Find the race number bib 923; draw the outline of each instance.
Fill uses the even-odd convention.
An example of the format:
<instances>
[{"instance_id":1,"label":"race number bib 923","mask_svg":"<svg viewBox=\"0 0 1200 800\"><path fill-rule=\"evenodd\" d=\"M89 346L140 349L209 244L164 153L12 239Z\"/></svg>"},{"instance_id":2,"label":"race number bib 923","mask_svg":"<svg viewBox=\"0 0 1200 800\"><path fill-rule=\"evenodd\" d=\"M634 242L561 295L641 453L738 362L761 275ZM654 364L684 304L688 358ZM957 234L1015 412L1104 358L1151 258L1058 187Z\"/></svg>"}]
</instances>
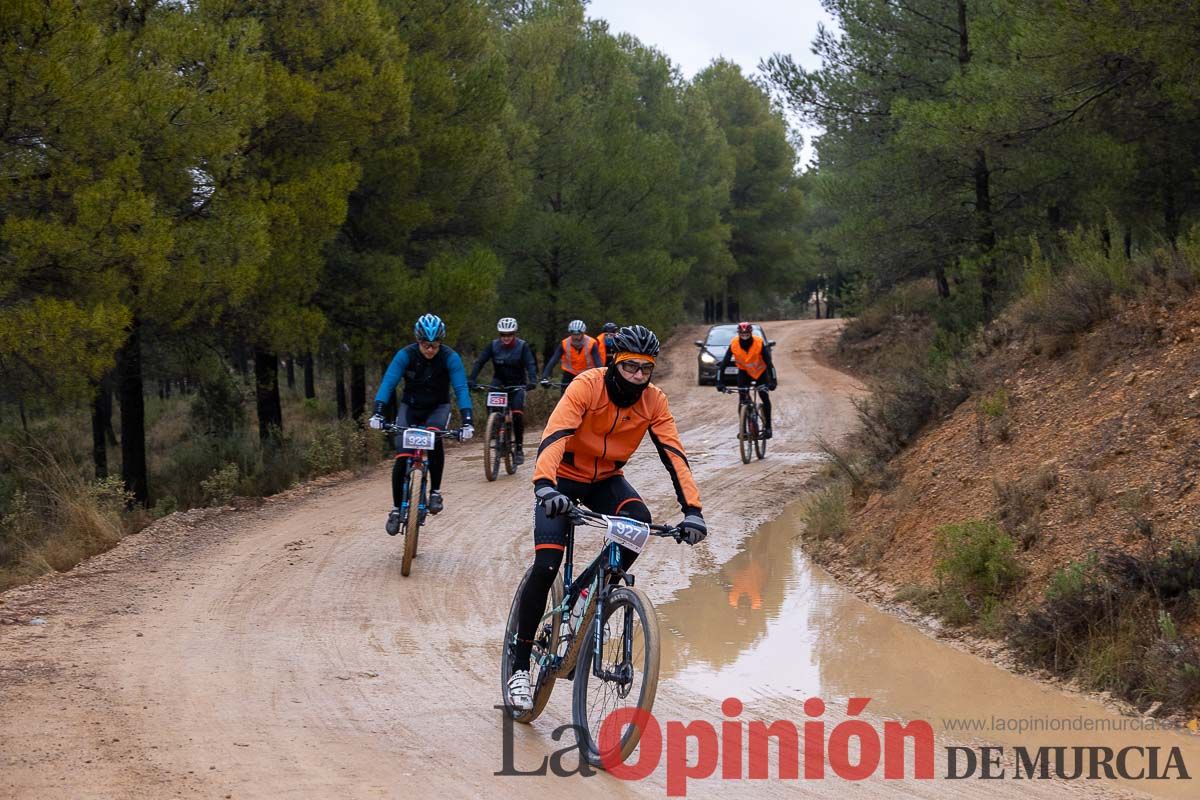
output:
<instances>
[{"instance_id":1,"label":"race number bib 923","mask_svg":"<svg viewBox=\"0 0 1200 800\"><path fill-rule=\"evenodd\" d=\"M434 431L415 428L409 428L404 430L402 437L402 445L403 449L428 450L435 448L436 437Z\"/></svg>"}]
</instances>

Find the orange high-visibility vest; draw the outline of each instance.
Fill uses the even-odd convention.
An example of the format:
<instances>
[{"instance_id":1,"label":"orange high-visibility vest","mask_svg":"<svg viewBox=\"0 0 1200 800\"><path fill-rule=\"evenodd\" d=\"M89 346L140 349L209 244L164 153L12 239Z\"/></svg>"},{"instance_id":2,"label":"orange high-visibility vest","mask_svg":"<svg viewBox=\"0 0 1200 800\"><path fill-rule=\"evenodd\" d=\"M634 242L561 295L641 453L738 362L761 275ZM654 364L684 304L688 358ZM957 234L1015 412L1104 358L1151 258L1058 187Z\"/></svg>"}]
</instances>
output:
<instances>
[{"instance_id":1,"label":"orange high-visibility vest","mask_svg":"<svg viewBox=\"0 0 1200 800\"><path fill-rule=\"evenodd\" d=\"M754 380L758 380L766 370L767 366L763 355L764 343L761 337L754 335L749 350L742 350L740 338L735 336L729 347L735 363L739 369L748 373Z\"/></svg>"},{"instance_id":2,"label":"orange high-visibility vest","mask_svg":"<svg viewBox=\"0 0 1200 800\"><path fill-rule=\"evenodd\" d=\"M607 365L607 350L608 334L601 334L597 340L597 345L599 352L600 366L604 366Z\"/></svg>"},{"instance_id":3,"label":"orange high-visibility vest","mask_svg":"<svg viewBox=\"0 0 1200 800\"><path fill-rule=\"evenodd\" d=\"M592 366L589 362L589 355L596 340L584 334L582 350L575 351L569 337L563 339L561 345L564 352L560 363L563 371L575 375L580 374Z\"/></svg>"}]
</instances>

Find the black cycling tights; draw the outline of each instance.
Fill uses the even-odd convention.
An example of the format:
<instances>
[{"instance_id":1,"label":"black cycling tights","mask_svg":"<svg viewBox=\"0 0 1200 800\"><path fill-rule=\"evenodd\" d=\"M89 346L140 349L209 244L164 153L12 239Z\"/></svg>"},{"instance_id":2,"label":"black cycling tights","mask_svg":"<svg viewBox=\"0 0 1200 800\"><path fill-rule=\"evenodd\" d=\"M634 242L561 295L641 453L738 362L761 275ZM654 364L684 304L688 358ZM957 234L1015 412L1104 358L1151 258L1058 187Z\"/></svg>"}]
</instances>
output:
<instances>
[{"instance_id":1,"label":"black cycling tights","mask_svg":"<svg viewBox=\"0 0 1200 800\"><path fill-rule=\"evenodd\" d=\"M524 425L524 414L519 412L513 412L513 433L515 442L518 447L523 447Z\"/></svg>"},{"instance_id":2,"label":"black cycling tights","mask_svg":"<svg viewBox=\"0 0 1200 800\"><path fill-rule=\"evenodd\" d=\"M436 491L440 489L445 463L445 457L442 440L439 436L434 450L429 453L426 459L430 475L430 491ZM402 503L404 476L409 459L405 457L397 457L394 461L392 481L393 505L398 508Z\"/></svg>"},{"instance_id":3,"label":"black cycling tights","mask_svg":"<svg viewBox=\"0 0 1200 800\"><path fill-rule=\"evenodd\" d=\"M546 600L562 562L570 524L566 517L548 518L543 508L536 505L534 531L535 552L533 566L520 599L517 638L512 654L512 671L528 669L533 639L545 610ZM651 519L649 510L633 488L622 476L617 475L594 484L585 484L563 479L558 481L558 489L572 499L583 502L594 511L631 517L649 523ZM621 569L629 569L638 555L632 551L621 547ZM590 582L590 576L581 573L574 577L576 581Z\"/></svg>"}]
</instances>

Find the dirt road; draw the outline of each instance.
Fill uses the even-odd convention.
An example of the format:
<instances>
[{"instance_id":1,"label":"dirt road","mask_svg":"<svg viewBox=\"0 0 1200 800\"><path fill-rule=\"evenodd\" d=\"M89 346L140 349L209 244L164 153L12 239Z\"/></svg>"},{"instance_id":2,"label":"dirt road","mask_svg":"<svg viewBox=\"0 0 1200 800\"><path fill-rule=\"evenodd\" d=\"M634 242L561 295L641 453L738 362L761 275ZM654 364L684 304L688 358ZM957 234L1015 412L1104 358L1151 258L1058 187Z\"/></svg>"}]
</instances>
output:
<instances>
[{"instance_id":1,"label":"dirt road","mask_svg":"<svg viewBox=\"0 0 1200 800\"><path fill-rule=\"evenodd\" d=\"M422 530L420 554L407 580L399 572L401 542L382 533L390 496L389 471L383 465L364 478L297 491L247 511L192 512L74 570L2 596L0 636L0 798L303 797L513 797L555 790L582 797L664 796L664 769L639 782L622 782L606 774L573 778L497 776L503 765L497 670L498 641L514 588L531 555L529 467L489 485L482 477L480 446L475 442L450 450L445 485L447 510ZM694 329L675 338L660 383L668 392L704 496L710 538L694 549L659 541L638 562L639 582L658 604L732 558L758 524L779 514L818 463L816 436L838 437L853 423L854 381L813 361L812 344L838 323L815 321L771 324L782 383L776 397L776 437L765 461L742 466L734 438L736 400L695 385ZM834 796L1078 796L1078 789L1050 782L840 781L719 781L691 781L688 796L784 796L801 791ZM571 742L553 739L555 728L570 721L570 685L561 683L540 721L513 731L513 766L528 771ZM719 704L681 679L665 677L654 710L661 720L722 720ZM651 447L637 453L627 472L661 521L678 517L668 479ZM804 719L794 699L747 697L743 720ZM826 718L832 727L846 712L832 705Z\"/></svg>"}]
</instances>

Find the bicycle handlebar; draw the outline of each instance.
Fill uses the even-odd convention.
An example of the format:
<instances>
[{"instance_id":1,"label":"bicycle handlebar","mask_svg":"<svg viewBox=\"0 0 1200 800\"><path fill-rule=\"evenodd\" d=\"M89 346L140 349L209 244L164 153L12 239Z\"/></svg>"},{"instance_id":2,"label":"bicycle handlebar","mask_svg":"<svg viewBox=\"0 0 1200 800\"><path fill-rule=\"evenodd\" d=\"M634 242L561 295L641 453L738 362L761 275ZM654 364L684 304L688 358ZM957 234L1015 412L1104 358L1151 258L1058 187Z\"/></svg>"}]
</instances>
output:
<instances>
[{"instance_id":1,"label":"bicycle handlebar","mask_svg":"<svg viewBox=\"0 0 1200 800\"><path fill-rule=\"evenodd\" d=\"M436 437L444 437L459 440L461 435L461 428L449 430L444 430L428 428L423 426L399 426L385 421L379 430L391 434L402 434L406 429L413 428L433 432Z\"/></svg>"},{"instance_id":2,"label":"bicycle handlebar","mask_svg":"<svg viewBox=\"0 0 1200 800\"><path fill-rule=\"evenodd\" d=\"M590 524L589 521L602 522L606 523L608 519L617 519L626 520L639 525L646 525L653 535L674 538L679 541L684 534L678 526L651 524L618 515L603 515L574 503L568 513L572 520L578 524Z\"/></svg>"},{"instance_id":3,"label":"bicycle handlebar","mask_svg":"<svg viewBox=\"0 0 1200 800\"><path fill-rule=\"evenodd\" d=\"M485 392L498 392L502 391L506 392L526 389L526 384L498 387L487 385L480 385L478 384L473 387L472 391Z\"/></svg>"}]
</instances>

